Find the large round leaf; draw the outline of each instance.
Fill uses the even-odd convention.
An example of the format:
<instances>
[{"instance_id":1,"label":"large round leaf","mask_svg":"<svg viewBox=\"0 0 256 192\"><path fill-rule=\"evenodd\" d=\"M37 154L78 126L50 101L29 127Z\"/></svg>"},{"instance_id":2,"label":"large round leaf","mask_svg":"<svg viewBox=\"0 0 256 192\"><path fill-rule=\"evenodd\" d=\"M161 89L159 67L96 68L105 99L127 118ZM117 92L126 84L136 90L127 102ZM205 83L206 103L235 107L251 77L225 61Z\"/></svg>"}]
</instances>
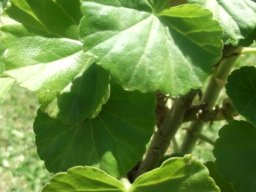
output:
<instances>
[{"instance_id":1,"label":"large round leaf","mask_svg":"<svg viewBox=\"0 0 256 192\"><path fill-rule=\"evenodd\" d=\"M228 95L231 99L235 107L240 114L243 115L250 121L256 125L256 68L251 66L246 66L234 71L228 78L228 82L226 86L226 90Z\"/></svg>"},{"instance_id":2,"label":"large round leaf","mask_svg":"<svg viewBox=\"0 0 256 192\"><path fill-rule=\"evenodd\" d=\"M111 88L111 97L107 104L103 106L102 110L96 118L92 119L87 119L83 122L71 125L63 125L60 120L52 118L39 111L34 124L34 128L36 135L36 142L38 149L39 156L45 161L47 169L54 172L67 170L69 168L76 165L95 165L115 176L119 176L124 174L132 168L141 158L145 150L145 146L153 132L154 123L154 98L152 94L144 94L136 92L127 92L118 87L114 84Z\"/></svg>"},{"instance_id":3,"label":"large round leaf","mask_svg":"<svg viewBox=\"0 0 256 192\"><path fill-rule=\"evenodd\" d=\"M216 141L214 150L214 154L216 158L216 165L219 171L224 178L233 183L236 192L255 192L256 186L256 168L255 164L256 160L256 127L244 121L233 121L221 129L219 134L220 138Z\"/></svg>"},{"instance_id":4,"label":"large round leaf","mask_svg":"<svg viewBox=\"0 0 256 192\"><path fill-rule=\"evenodd\" d=\"M256 27L256 3L251 0L239 0L235 1L221 0L187 0L192 3L197 3L204 6L212 12L214 16L220 23L224 30L224 36L223 36L225 43L229 44L230 43L236 45L242 39L246 38Z\"/></svg>"},{"instance_id":5,"label":"large round leaf","mask_svg":"<svg viewBox=\"0 0 256 192\"><path fill-rule=\"evenodd\" d=\"M222 43L221 39L222 31L218 23L212 19L211 13L207 10L202 9L196 5L189 5L174 7L161 13L157 16L150 12L138 9L137 3L133 1L110 1L92 0L84 0L82 4L82 10L84 17L81 22L80 29L80 34L84 41L84 48L87 54L95 54L96 62L108 70L115 76L125 89L134 90L139 90L145 92L159 90L174 95L178 95L186 93L192 88L199 88L205 80L207 76L211 71L212 64L217 62L221 55Z\"/></svg>"}]
</instances>

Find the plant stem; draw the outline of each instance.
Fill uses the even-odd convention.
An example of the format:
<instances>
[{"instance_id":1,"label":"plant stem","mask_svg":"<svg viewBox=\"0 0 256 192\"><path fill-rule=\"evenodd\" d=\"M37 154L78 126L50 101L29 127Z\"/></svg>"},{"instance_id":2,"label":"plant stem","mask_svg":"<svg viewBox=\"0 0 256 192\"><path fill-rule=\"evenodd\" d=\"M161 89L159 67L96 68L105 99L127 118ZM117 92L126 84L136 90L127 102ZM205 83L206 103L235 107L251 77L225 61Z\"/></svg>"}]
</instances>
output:
<instances>
[{"instance_id":1,"label":"plant stem","mask_svg":"<svg viewBox=\"0 0 256 192\"><path fill-rule=\"evenodd\" d=\"M214 141L210 138L209 138L206 136L202 134L195 134L194 136L203 141L210 144L210 145L214 145Z\"/></svg>"},{"instance_id":2,"label":"plant stem","mask_svg":"<svg viewBox=\"0 0 256 192\"><path fill-rule=\"evenodd\" d=\"M256 54L256 48L254 47L246 47L242 48L243 49L239 52L242 54Z\"/></svg>"},{"instance_id":3,"label":"plant stem","mask_svg":"<svg viewBox=\"0 0 256 192\"><path fill-rule=\"evenodd\" d=\"M163 122L154 135L150 146L145 158L142 162L137 172L137 173L136 177L154 168L160 161L161 160L170 144L171 139L172 139L183 121L183 119L184 115L189 107L190 107L193 100L198 91L194 90L191 91L191 92L184 96L182 96L175 100L171 109L167 115Z\"/></svg>"},{"instance_id":4,"label":"plant stem","mask_svg":"<svg viewBox=\"0 0 256 192\"><path fill-rule=\"evenodd\" d=\"M233 116L237 115L237 112L233 105L229 99L224 99L222 105L222 107L215 106L212 110L207 110L205 109L206 105L197 105L193 106L188 110L184 116L183 122L190 122L201 119L203 122L209 122L225 120L232 120L233 118ZM200 112L201 110L201 114Z\"/></svg>"},{"instance_id":5,"label":"plant stem","mask_svg":"<svg viewBox=\"0 0 256 192\"><path fill-rule=\"evenodd\" d=\"M210 80L208 84L204 94L201 100L201 104L206 104L207 108L206 110L212 110L217 100L220 93L226 82L227 77L231 70L233 65L237 59L242 48L238 48L230 47L225 50L224 55L217 67ZM195 136L201 134L201 133L204 123L201 119L197 119L191 123L190 127L181 146L181 152L184 153L191 153L195 145L198 138Z\"/></svg>"}]
</instances>

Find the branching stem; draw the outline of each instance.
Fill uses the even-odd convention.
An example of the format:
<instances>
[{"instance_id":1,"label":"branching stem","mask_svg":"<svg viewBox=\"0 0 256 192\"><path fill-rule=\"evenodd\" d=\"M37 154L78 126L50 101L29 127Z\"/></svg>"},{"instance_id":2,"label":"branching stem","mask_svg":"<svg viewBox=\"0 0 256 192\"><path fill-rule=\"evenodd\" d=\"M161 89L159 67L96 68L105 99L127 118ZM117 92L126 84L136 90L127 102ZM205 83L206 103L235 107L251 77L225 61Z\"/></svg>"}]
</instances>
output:
<instances>
[{"instance_id":1,"label":"branching stem","mask_svg":"<svg viewBox=\"0 0 256 192\"><path fill-rule=\"evenodd\" d=\"M207 108L206 110L212 110L215 104L220 93L226 82L227 77L230 72L233 65L237 59L240 54L241 48L238 48L230 47L225 50L227 52L224 52L223 57L220 63L219 63L208 84L201 100L201 104L206 104ZM191 153L198 139L195 135L201 134L201 133L204 123L201 119L197 119L191 123L190 128L189 128L186 136L181 146L181 152L184 153Z\"/></svg>"},{"instance_id":2,"label":"branching stem","mask_svg":"<svg viewBox=\"0 0 256 192\"><path fill-rule=\"evenodd\" d=\"M163 122L154 135L150 146L145 158L142 162L138 170L137 175L138 176L154 168L160 161L161 160L170 144L171 139L172 139L183 121L183 119L184 115L189 107L190 107L193 100L198 91L194 90L193 89L190 93L175 100L170 111L169 112Z\"/></svg>"},{"instance_id":3,"label":"branching stem","mask_svg":"<svg viewBox=\"0 0 256 192\"><path fill-rule=\"evenodd\" d=\"M194 137L196 137L201 140L205 142L211 144L209 145L214 145L214 141L210 138L202 134L195 134Z\"/></svg>"}]
</instances>

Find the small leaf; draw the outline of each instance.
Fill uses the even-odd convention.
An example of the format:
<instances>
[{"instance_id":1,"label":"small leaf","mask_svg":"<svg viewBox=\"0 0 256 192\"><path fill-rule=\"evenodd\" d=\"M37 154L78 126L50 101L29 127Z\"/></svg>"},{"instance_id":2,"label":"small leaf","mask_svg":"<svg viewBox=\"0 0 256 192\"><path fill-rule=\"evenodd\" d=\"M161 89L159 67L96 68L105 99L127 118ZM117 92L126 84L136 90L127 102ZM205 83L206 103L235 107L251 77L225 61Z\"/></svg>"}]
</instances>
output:
<instances>
[{"instance_id":1,"label":"small leaf","mask_svg":"<svg viewBox=\"0 0 256 192\"><path fill-rule=\"evenodd\" d=\"M55 175L52 179L49 184L46 185L42 191L43 192L68 192L75 191L73 192L82 191L87 192L91 191L96 192L125 192L124 188L121 182L103 172L103 171L90 167L75 167L70 169L69 169L67 173L60 173Z\"/></svg>"},{"instance_id":2,"label":"small leaf","mask_svg":"<svg viewBox=\"0 0 256 192\"><path fill-rule=\"evenodd\" d=\"M82 122L71 125L64 125L57 119L51 118L45 114L39 111L34 124L34 130L36 134L36 141L39 156L44 160L49 171L53 172L64 171L73 166L80 165L94 165L104 170L114 176L118 177L126 173L140 160L145 150L145 146L152 134L155 123L154 118L154 111L155 107L154 102L154 98L152 94L144 94L136 92L128 92L124 91L116 85L112 85L111 90L111 96L106 105L103 106L101 112L93 119L86 119Z\"/></svg>"},{"instance_id":3,"label":"small leaf","mask_svg":"<svg viewBox=\"0 0 256 192\"><path fill-rule=\"evenodd\" d=\"M138 177L135 181L132 186L132 192L176 192L220 192L219 188L215 184L213 180L209 176L208 169L199 162L195 160L189 155L182 158L172 158L164 162L161 167L144 174Z\"/></svg>"},{"instance_id":4,"label":"small leaf","mask_svg":"<svg viewBox=\"0 0 256 192\"><path fill-rule=\"evenodd\" d=\"M233 121L226 125L222 128L219 133L220 138L216 141L214 151L214 155L216 158L216 165L218 170L224 178L232 183L236 192L254 192L256 188L256 168L255 164L256 160L256 127L249 123L244 121Z\"/></svg>"},{"instance_id":5,"label":"small leaf","mask_svg":"<svg viewBox=\"0 0 256 192\"><path fill-rule=\"evenodd\" d=\"M96 63L112 73L126 90L138 90L144 92L151 92L159 89L164 92L175 96L187 93L190 89L200 87L208 75L211 71L212 64L216 63L221 56L222 43L221 39L222 31L218 23L212 19L211 13L207 10L201 9L200 6L192 5L187 5L175 7L163 12L157 17L152 13L139 10L137 6L131 7L133 1L121 1L124 2L131 2L130 6L125 3L116 3L108 1L94 0L84 0L82 4L82 10L84 17L81 22L80 29L80 34L84 41L84 47L86 54L95 55Z\"/></svg>"},{"instance_id":6,"label":"small leaf","mask_svg":"<svg viewBox=\"0 0 256 192\"><path fill-rule=\"evenodd\" d=\"M251 66L244 66L246 67L241 67L240 69L233 71L231 75L228 78L226 89L228 95L231 99L235 107L240 114L244 116L250 121L256 125L256 110L255 112L256 106L256 68Z\"/></svg>"},{"instance_id":7,"label":"small leaf","mask_svg":"<svg viewBox=\"0 0 256 192\"><path fill-rule=\"evenodd\" d=\"M228 1L226 0L188 0L188 2L200 4L211 11L216 19L219 21L224 30L224 34L223 37L226 44L230 44L237 45L239 41L248 37L256 27L256 3L251 0Z\"/></svg>"}]
</instances>

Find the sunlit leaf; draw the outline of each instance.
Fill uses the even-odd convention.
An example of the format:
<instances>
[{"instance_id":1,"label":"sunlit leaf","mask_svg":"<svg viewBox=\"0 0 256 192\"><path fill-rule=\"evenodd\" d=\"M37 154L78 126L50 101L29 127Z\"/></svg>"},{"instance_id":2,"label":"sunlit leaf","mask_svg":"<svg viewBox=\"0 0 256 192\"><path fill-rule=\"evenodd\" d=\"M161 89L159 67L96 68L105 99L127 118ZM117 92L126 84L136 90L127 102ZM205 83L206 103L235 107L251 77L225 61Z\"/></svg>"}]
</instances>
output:
<instances>
[{"instance_id":1,"label":"sunlit leaf","mask_svg":"<svg viewBox=\"0 0 256 192\"><path fill-rule=\"evenodd\" d=\"M199 162L195 160L190 156L186 156L183 158L172 158L164 162L161 167L151 171L142 175L136 179L132 186L132 192L168 192L212 192L220 192L219 188L216 185L213 180L209 176L208 169Z\"/></svg>"},{"instance_id":2,"label":"sunlit leaf","mask_svg":"<svg viewBox=\"0 0 256 192\"><path fill-rule=\"evenodd\" d=\"M235 45L239 43L240 40L248 37L256 27L256 4L254 1L250 0L226 1L228 0L187 0L192 3L197 3L203 6L211 11L216 19L219 21L224 30L224 34L223 37L226 44L230 43Z\"/></svg>"},{"instance_id":3,"label":"sunlit leaf","mask_svg":"<svg viewBox=\"0 0 256 192\"><path fill-rule=\"evenodd\" d=\"M196 5L187 5L174 7L161 13L157 16L152 13L139 10L133 1L106 1L96 0L92 1L88 0L84 0L82 4L82 10L84 17L81 22L80 29L80 34L84 41L84 48L87 54L95 55L96 63L108 70L115 76L125 89L132 90L139 90L143 92L151 92L159 89L164 92L174 95L179 95L187 92L191 89L200 87L211 71L212 64L216 63L220 57L221 53L222 45L221 39L222 31L218 23L212 19L212 15L209 11L202 9ZM128 2L131 2L128 6Z\"/></svg>"},{"instance_id":4,"label":"sunlit leaf","mask_svg":"<svg viewBox=\"0 0 256 192\"><path fill-rule=\"evenodd\" d=\"M90 167L75 167L70 169L69 169L67 173L60 173L54 176L50 183L44 187L43 192L68 192L75 191L73 192L82 191L87 192L91 191L96 192L125 192L124 188L121 182L101 171L97 169Z\"/></svg>"}]
</instances>

